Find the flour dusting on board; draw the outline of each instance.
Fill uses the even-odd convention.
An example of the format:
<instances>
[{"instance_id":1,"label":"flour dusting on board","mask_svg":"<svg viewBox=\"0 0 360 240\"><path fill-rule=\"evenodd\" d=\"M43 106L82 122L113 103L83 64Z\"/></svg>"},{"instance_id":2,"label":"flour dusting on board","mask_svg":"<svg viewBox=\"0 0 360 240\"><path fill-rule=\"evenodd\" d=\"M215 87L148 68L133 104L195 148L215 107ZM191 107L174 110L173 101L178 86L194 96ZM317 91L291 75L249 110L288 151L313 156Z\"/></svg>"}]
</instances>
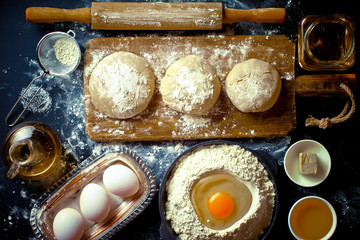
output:
<instances>
[{"instance_id":1,"label":"flour dusting on board","mask_svg":"<svg viewBox=\"0 0 360 240\"><path fill-rule=\"evenodd\" d=\"M89 47L85 53L84 81L85 115L86 128L91 138L97 141L106 141L110 139L121 140L154 140L165 139L169 140L188 139L228 138L261 136L261 132L255 128L263 121L254 114L244 127L236 131L242 119L246 117L233 110L231 104L224 94L224 81L230 70L238 63L251 58L259 58L268 62L276 68L283 80L294 80L294 62L293 51L294 45L283 36L240 36L208 35L199 37L165 37L153 38L131 37L108 39L95 39L87 46ZM90 75L101 58L118 51L129 51L145 58L153 70L156 78L156 88L158 89L168 67L176 61L190 55L198 55L206 58L215 69L223 87L222 94L216 105L206 117L213 119L207 128L195 125L189 126L180 114L172 110L165 105L161 95L155 89L153 104L145 111L141 113L135 118L119 121L108 118L92 105L90 93L87 89ZM282 102L290 102L283 104L280 114L272 115L273 118L280 118L284 113L293 111L289 104L294 101L282 98ZM281 44L281 48L274 46L274 44ZM249 130L246 126L255 125ZM292 121L287 113L288 121ZM160 126L165 128L157 131ZM275 132L287 131L283 129ZM139 124L141 118L141 131ZM161 133L158 137L156 132ZM288 126L284 124L278 126Z\"/></svg>"}]
</instances>

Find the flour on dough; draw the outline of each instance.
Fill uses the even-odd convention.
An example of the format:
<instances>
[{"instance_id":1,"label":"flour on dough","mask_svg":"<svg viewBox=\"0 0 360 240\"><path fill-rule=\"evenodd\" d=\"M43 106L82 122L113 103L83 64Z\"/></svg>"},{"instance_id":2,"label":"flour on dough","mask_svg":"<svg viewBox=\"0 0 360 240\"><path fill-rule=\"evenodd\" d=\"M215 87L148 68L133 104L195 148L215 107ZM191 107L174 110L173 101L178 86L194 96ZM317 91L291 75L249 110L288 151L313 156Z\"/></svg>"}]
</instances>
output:
<instances>
[{"instance_id":1,"label":"flour on dough","mask_svg":"<svg viewBox=\"0 0 360 240\"><path fill-rule=\"evenodd\" d=\"M163 101L171 108L180 112L192 115L202 115L208 113L210 109L214 106L220 94L221 88L221 84L214 68L207 60L202 57L195 55L189 55L173 63L167 70L165 75L160 84L160 91Z\"/></svg>"},{"instance_id":2,"label":"flour on dough","mask_svg":"<svg viewBox=\"0 0 360 240\"><path fill-rule=\"evenodd\" d=\"M143 58L132 53L119 51L121 52L116 52L102 59L94 69L90 77L89 85L89 89L92 102L96 108L110 117L121 119L131 118L146 109L153 95L155 86L155 79L153 71L147 61Z\"/></svg>"},{"instance_id":3,"label":"flour on dough","mask_svg":"<svg viewBox=\"0 0 360 240\"><path fill-rule=\"evenodd\" d=\"M236 108L243 112L264 112L271 108L276 102L280 94L281 88L281 79L279 74L275 68L270 64L258 59L249 59L234 66L232 70L229 73L225 81L225 91L231 101Z\"/></svg>"}]
</instances>

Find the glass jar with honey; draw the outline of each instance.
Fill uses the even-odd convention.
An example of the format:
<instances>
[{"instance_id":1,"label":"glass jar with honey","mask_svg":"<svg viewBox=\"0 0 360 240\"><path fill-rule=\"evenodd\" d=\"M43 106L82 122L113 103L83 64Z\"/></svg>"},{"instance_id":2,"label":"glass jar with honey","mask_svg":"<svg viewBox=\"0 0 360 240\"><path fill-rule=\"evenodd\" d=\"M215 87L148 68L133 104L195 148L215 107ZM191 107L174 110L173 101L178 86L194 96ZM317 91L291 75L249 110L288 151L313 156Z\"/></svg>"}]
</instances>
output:
<instances>
[{"instance_id":1,"label":"glass jar with honey","mask_svg":"<svg viewBox=\"0 0 360 240\"><path fill-rule=\"evenodd\" d=\"M55 131L47 125L39 122L24 122L17 125L10 130L5 138L2 148L5 165L9 168L7 175L7 177L11 179L16 176L28 180L37 180L42 179L50 175L60 162L62 153L62 148L60 140Z\"/></svg>"},{"instance_id":2,"label":"glass jar with honey","mask_svg":"<svg viewBox=\"0 0 360 240\"><path fill-rule=\"evenodd\" d=\"M355 59L355 28L354 21L349 17L345 15L336 14L334 15L310 15L305 17L299 22L298 37L298 60L300 65L303 69L311 71L332 70L342 71L347 69L354 65Z\"/></svg>"}]
</instances>

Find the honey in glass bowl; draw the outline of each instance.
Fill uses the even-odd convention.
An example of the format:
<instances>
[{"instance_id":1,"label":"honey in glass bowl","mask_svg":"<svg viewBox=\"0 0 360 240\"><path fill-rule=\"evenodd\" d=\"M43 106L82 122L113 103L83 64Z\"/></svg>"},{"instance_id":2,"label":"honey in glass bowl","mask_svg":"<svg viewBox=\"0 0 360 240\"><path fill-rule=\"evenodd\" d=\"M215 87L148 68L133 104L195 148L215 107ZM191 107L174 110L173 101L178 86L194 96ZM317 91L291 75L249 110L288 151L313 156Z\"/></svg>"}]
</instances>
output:
<instances>
[{"instance_id":1,"label":"honey in glass bowl","mask_svg":"<svg viewBox=\"0 0 360 240\"><path fill-rule=\"evenodd\" d=\"M307 197L303 198L296 202L290 211L288 220L290 229L293 235L298 239L316 240L323 239L329 239L335 230L336 226L337 219L336 214L332 206L325 200L321 198L313 196L314 197Z\"/></svg>"}]
</instances>

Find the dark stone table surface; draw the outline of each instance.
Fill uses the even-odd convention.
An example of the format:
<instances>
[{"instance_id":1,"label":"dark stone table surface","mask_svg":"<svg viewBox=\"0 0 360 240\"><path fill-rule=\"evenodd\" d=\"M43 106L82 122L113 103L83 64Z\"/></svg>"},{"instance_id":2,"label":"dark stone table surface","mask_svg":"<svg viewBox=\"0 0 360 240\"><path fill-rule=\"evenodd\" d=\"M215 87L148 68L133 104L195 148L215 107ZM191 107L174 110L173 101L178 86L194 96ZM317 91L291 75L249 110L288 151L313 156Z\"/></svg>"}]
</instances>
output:
<instances>
[{"instance_id":1,"label":"dark stone table surface","mask_svg":"<svg viewBox=\"0 0 360 240\"><path fill-rule=\"evenodd\" d=\"M297 128L287 136L275 138L232 139L246 147L267 156L267 160L273 162L277 167L276 175L280 194L280 213L268 239L293 239L287 224L288 212L294 202L303 196L316 195L325 198L334 206L338 217L338 226L332 239L357 239L360 232L360 164L359 124L360 120L358 112L350 119L327 130L304 126L305 119L309 113L319 118L336 116L342 109L347 99L341 98L301 98L296 96ZM161 32L143 31L110 31L92 30L88 24L76 23L60 23L40 24L30 23L25 20L25 8L32 6L71 8L90 7L90 1L83 0L75 1L65 0L61 1L49 0L18 1L2 0L0 4L1 13L0 18L0 119L4 119L21 92L33 78L40 74L41 70L36 57L36 46L41 37L50 32L74 30L83 55L86 42L90 39L100 37L150 36L175 36L217 34L271 35L276 34L284 35L297 44L298 23L303 16L315 14L345 14L353 18L359 27L359 11L354 1L323 1L267 0L263 1L239 0L224 1L224 6L236 8L285 7L287 11L287 21L281 24L239 23L229 25L218 31L186 32L168 31ZM82 83L83 63L81 62L79 69L64 78L51 76L47 77L41 94L41 98L37 99L32 110L26 112L23 121L33 120L45 123L52 127L60 137L67 161L77 164L101 149L111 147L115 144L103 144L94 142L87 137L84 126ZM10 180L6 178L7 167L0 162L0 239L35 239L29 220L31 208L41 195L50 187L51 183L28 181L17 178ZM330 153L332 161L332 169L326 181L316 187L306 188L296 185L286 176L283 165L283 159L286 151L291 144L301 139L313 139L323 144ZM171 142L156 142L116 143L123 145L136 152L146 163L154 174L158 187L166 170L179 154L200 141L173 141ZM134 220L116 234L112 239L159 239L163 236L160 227L161 223L156 195L150 205ZM319 72L309 72L302 70L296 60L295 64L296 76L307 74L319 74ZM3 141L9 129L2 120L0 124L0 137ZM343 73L359 73L359 63L356 62L354 66ZM357 104L359 101L359 94L357 89L355 93ZM359 38L358 30L355 39Z\"/></svg>"}]
</instances>

